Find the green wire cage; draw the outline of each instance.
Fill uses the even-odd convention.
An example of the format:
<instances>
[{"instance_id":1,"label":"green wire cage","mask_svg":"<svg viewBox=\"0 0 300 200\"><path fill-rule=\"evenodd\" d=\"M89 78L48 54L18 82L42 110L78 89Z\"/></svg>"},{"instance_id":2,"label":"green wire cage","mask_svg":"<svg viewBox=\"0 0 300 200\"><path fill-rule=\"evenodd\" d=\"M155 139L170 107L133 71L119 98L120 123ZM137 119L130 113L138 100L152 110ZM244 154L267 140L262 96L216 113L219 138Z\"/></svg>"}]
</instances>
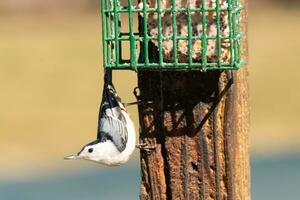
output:
<instances>
[{"instance_id":1,"label":"green wire cage","mask_svg":"<svg viewBox=\"0 0 300 200\"><path fill-rule=\"evenodd\" d=\"M101 0L102 22L103 54L104 67L114 69L151 70L215 70L238 69L245 63L241 56L241 39L243 35L240 26L240 17L243 7L239 0L130 0Z\"/></svg>"}]
</instances>

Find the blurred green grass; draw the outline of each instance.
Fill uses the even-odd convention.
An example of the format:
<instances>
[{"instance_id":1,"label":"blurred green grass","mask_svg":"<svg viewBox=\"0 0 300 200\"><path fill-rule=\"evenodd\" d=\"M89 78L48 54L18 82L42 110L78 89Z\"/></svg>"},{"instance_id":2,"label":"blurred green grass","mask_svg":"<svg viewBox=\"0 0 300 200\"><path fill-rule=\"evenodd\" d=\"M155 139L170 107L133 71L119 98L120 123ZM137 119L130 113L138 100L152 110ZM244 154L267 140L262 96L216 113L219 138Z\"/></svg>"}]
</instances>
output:
<instances>
[{"instance_id":1,"label":"blurred green grass","mask_svg":"<svg viewBox=\"0 0 300 200\"><path fill-rule=\"evenodd\" d=\"M54 15L1 15L0 20L0 115L0 152L5 152L5 156L0 157L1 168L0 175L13 171L17 174L26 171L51 169L55 166L62 166L62 159L64 155L79 150L82 145L95 137L98 108L101 96L102 84L102 64L100 19L99 14L72 14ZM250 63L251 113L251 150L255 155L276 153L287 151L299 151L300 137L299 115L300 107L300 94L298 90L300 86L298 56L300 49L299 35L300 27L295 25L299 22L300 14L296 11L287 11L273 8L261 10L254 9L250 10L249 29ZM132 91L136 84L136 73L127 71L119 71L114 73L114 80L119 94L125 102L135 101ZM130 107L129 110L138 128L137 107Z\"/></svg>"}]
</instances>

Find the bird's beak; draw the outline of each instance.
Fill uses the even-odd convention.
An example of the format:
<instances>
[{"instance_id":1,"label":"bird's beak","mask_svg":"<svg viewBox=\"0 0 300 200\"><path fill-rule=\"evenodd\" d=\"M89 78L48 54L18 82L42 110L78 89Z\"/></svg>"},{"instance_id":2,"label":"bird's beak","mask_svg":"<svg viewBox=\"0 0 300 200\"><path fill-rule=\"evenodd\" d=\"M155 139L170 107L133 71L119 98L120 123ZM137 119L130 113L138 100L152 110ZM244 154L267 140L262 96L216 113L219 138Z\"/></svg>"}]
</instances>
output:
<instances>
[{"instance_id":1,"label":"bird's beak","mask_svg":"<svg viewBox=\"0 0 300 200\"><path fill-rule=\"evenodd\" d=\"M81 158L77 155L70 155L72 156L68 156L64 158L66 160L70 160L77 159Z\"/></svg>"}]
</instances>

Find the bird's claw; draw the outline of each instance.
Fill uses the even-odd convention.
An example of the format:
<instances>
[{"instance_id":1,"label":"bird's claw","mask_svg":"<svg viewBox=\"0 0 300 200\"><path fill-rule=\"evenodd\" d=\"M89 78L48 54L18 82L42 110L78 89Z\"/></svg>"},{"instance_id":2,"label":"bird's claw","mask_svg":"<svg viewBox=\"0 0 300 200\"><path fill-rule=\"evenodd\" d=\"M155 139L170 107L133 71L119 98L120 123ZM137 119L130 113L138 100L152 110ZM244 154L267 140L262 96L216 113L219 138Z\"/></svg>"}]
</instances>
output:
<instances>
[{"instance_id":1,"label":"bird's claw","mask_svg":"<svg viewBox=\"0 0 300 200\"><path fill-rule=\"evenodd\" d=\"M157 145L152 145L152 146L146 143L139 143L141 144L137 144L136 147L137 148L144 151L148 153L150 153L156 149L157 147Z\"/></svg>"}]
</instances>

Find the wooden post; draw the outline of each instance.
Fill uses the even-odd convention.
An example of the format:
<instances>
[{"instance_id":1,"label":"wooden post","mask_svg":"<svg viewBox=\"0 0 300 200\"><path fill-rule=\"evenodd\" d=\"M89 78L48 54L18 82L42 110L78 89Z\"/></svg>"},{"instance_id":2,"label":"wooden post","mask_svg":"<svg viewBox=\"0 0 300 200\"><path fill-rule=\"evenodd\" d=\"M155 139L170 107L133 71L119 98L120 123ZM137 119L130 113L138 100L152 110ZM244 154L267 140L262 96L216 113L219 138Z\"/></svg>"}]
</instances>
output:
<instances>
[{"instance_id":1,"label":"wooden post","mask_svg":"<svg viewBox=\"0 0 300 200\"><path fill-rule=\"evenodd\" d=\"M139 105L140 130L140 141L155 149L148 151L141 150L141 180L140 199L147 200L181 199L188 200L250 200L248 138L249 114L247 66L237 71L209 72L171 72L139 71L138 75L139 99L144 102L153 102ZM246 31L247 9L242 16L242 29ZM243 43L242 54L247 55L247 44L245 39ZM244 5L248 2L245 0Z\"/></svg>"}]
</instances>

